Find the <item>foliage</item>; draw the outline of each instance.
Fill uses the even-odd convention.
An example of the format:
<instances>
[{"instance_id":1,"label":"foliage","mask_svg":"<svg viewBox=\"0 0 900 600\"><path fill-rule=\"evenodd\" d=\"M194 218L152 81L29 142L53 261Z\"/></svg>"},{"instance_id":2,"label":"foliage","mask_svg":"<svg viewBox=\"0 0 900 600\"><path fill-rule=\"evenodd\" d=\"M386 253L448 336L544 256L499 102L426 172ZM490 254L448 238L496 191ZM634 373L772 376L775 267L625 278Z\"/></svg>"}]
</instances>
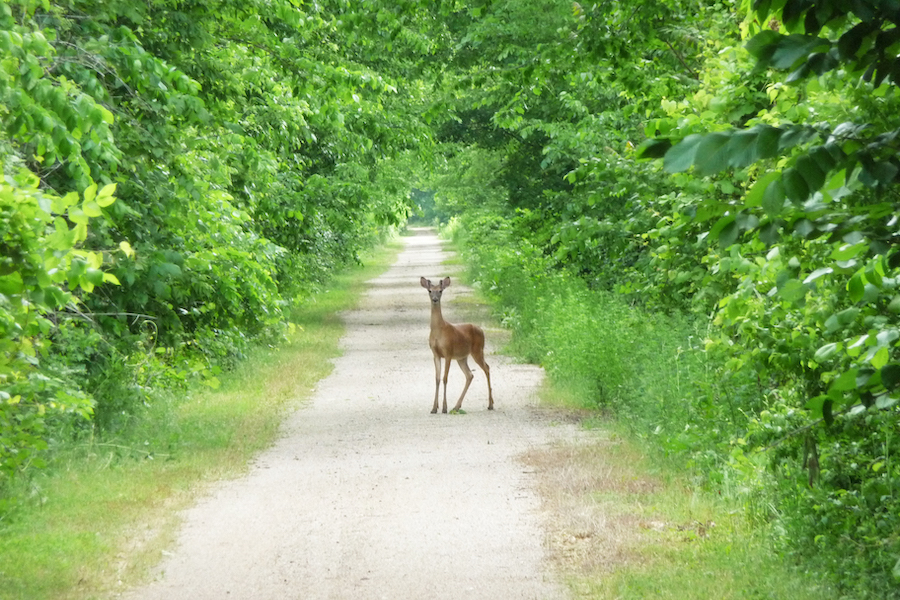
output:
<instances>
[{"instance_id":1,"label":"foliage","mask_svg":"<svg viewBox=\"0 0 900 600\"><path fill-rule=\"evenodd\" d=\"M410 153L430 137L416 112L424 87L410 72L428 73L426 58L443 35L428 6L408 2L399 13L385 3L376 26L360 26L367 10L338 1L304 5L292 1L196 4L156 0L142 4L78 1L61 3L17 0L0 5L0 102L2 162L19 183L4 210L4 257L37 256L62 230L77 231L55 259L72 261L65 297L35 275L16 282L26 295L43 295L45 301L8 309L31 330L16 333L11 320L0 339L20 362L27 344L42 348L40 379L28 384L45 396L71 394L64 406L86 418L65 423L21 414L3 425L16 440L18 459L4 449L0 464L7 475L36 464L34 451L85 433L108 435L135 424L163 389L183 389L194 381L216 388L222 370L232 367L254 343L275 341L286 331L288 308L313 294L334 269L355 262L359 252L406 217L408 202L397 176L410 170ZM390 34L393 52L386 58L374 52ZM9 398L30 397L11 388L2 387ZM33 205L42 207L39 217L29 221Z\"/></svg>"},{"instance_id":2,"label":"foliage","mask_svg":"<svg viewBox=\"0 0 900 600\"><path fill-rule=\"evenodd\" d=\"M638 0L572 4L566 0L297 2L293 0L197 3L16 0L0 6L0 144L5 165L4 256L35 256L53 235L71 235L71 244L52 259L70 262L47 278L3 284L24 294L37 294L28 304L4 303L6 361L26 361L36 399L73 395L64 406L93 419L89 426L102 435L133 425L158 388L214 385L254 342L277 340L291 305L311 297L332 270L353 260L382 230L400 224L414 207L409 188L428 219L457 220L469 236L480 279L502 305L518 346L531 359L541 361L553 377L575 381L593 405L613 410L664 451L692 462L707 474L709 484L744 494L757 517L773 520L783 533L782 548L837 576L849 595L883 598L895 589L899 553L900 296L897 290L898 83L900 50L896 6L876 0ZM2 456L6 473L22 469L51 440L81 436L89 421L75 417L14 421L3 436L29 435Z\"/></svg>"},{"instance_id":3,"label":"foliage","mask_svg":"<svg viewBox=\"0 0 900 600\"><path fill-rule=\"evenodd\" d=\"M497 306L502 323L513 331L512 348L523 358L542 365L554 383L578 396L586 407L614 413L638 435L651 435L672 453L692 448L701 441L728 444L723 435L741 417L728 402L719 402L726 389L717 382L714 362L702 351L702 331L682 316L661 314L630 306L620 294L590 288L583 279L567 271L553 268L554 258L545 256L521 234L529 221L473 211L459 218L452 230L456 241L461 244L476 281Z\"/></svg>"},{"instance_id":4,"label":"foliage","mask_svg":"<svg viewBox=\"0 0 900 600\"><path fill-rule=\"evenodd\" d=\"M345 324L336 316L357 304L367 282L395 262L397 245L364 255L365 267L353 265L335 275L315 300L292 310L292 321L298 325L279 348L255 346L249 357L232 371L223 374L220 388L191 389L186 402L178 392L156 400L138 424L126 431L118 431L94 443L69 444L56 450L52 467L12 481L10 487L24 498L36 497L34 502L21 502L0 517L0 595L5 600L49 600L62 597L75 598L102 597L145 581L147 573L169 546L182 512L208 487L197 484L245 474L247 462L278 438L286 409L295 408L333 368ZM145 532L136 545L134 531ZM115 560L125 554L128 561Z\"/></svg>"},{"instance_id":5,"label":"foliage","mask_svg":"<svg viewBox=\"0 0 900 600\"><path fill-rule=\"evenodd\" d=\"M692 167L697 177L750 169L743 194L726 203L702 202L697 209L711 225L707 235L729 251L730 266L721 258L717 266L733 273L735 289L720 300L717 320L723 331L708 346L729 355L729 370L755 372L779 400L750 422L757 445L781 445L772 462L796 479L798 454L807 472L807 486L787 490L785 503L794 509L785 520L793 527L790 545L801 553L812 555L849 584L864 588L859 572L875 572L886 582L899 558L895 489L900 473L890 466L898 447L892 431L898 422L896 278L900 257L895 251L898 165L897 75L891 75L896 53L896 14L864 1L850 7L829 2L788 2L771 13L769 3L755 3L743 28L751 37L745 47L759 69L770 69L767 93L771 104L734 129L698 134L697 124L673 123L668 136L650 140L643 148L644 156L665 155L665 169L676 173ZM840 552L842 541L852 539L856 552ZM778 431L762 424L785 417ZM839 516L849 506L859 518Z\"/></svg>"},{"instance_id":6,"label":"foliage","mask_svg":"<svg viewBox=\"0 0 900 600\"><path fill-rule=\"evenodd\" d=\"M482 62L469 53L449 106L463 107L438 132L453 145L446 164L451 176L433 180L437 199L445 192L441 182L477 173L463 162L476 143L491 165L475 187L494 190L488 217L475 201L451 207L474 216L461 220L470 229L476 254L477 278L496 293L525 355L544 364L556 378L585 381L585 394L609 406L667 452L681 454L704 470L711 484L743 494L757 516L777 522L784 551L815 564L854 597L889 597L895 590L898 560L897 482L898 361L897 236L897 36L896 10L884 3L789 0L785 2L643 2L569 6L536 2L528 5L547 14L546 25L511 18L505 2L487 3L482 11L493 16L463 30L476 32ZM691 373L691 397L670 394L656 411L652 394L641 393L643 377L615 348L646 369L639 357L656 326L678 330L655 313L688 320L693 342L660 347L657 358L703 365ZM487 43L527 28L535 44ZM507 57L522 70L496 68Z\"/></svg>"},{"instance_id":7,"label":"foliage","mask_svg":"<svg viewBox=\"0 0 900 600\"><path fill-rule=\"evenodd\" d=\"M75 317L79 311L77 292L89 293L104 282L119 283L113 274L102 272L103 254L79 248L87 236L89 220L100 215L100 209L113 203L115 185L107 185L98 191L96 184L88 187L81 198L75 192L60 196L39 191L37 178L25 169L15 173L11 170L0 182L0 347L0 477L6 478L32 464L39 466L44 462L36 452L46 447L45 435L49 426L73 417L87 419L92 416L94 400L69 381L65 367L55 368L45 358L49 351L47 335L54 327L53 319Z\"/></svg>"}]
</instances>

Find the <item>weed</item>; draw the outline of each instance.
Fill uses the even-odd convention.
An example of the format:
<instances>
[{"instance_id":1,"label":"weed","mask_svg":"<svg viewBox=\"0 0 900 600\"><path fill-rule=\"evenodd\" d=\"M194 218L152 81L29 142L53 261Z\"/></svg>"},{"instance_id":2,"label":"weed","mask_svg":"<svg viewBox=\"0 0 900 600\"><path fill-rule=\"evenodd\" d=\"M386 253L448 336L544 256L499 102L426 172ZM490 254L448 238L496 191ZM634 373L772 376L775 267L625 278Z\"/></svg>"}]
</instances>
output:
<instances>
[{"instance_id":1,"label":"weed","mask_svg":"<svg viewBox=\"0 0 900 600\"><path fill-rule=\"evenodd\" d=\"M764 401L755 382L727 372L704 348L709 322L703 317L650 311L630 304L624 295L592 287L582 278L572 274L526 240L516 239L507 222L493 215L468 215L465 228L456 228L474 279L495 304L500 320L513 331L510 349L525 360L542 365L548 374L551 405L570 406L593 415L583 423L602 439L591 446L564 448L555 455L527 459L551 465L544 495L549 514L561 515L550 528L551 545L563 571L571 575L574 588L591 597L721 598L808 597L793 591L820 589L783 566L784 556L777 555L771 519L773 502L763 456L743 456L737 442L747 430L747 413L757 412ZM640 446L649 458L638 460L632 448ZM713 572L709 585L691 583ZM735 589L734 596L722 595L722 589ZM614 418L616 435L608 434ZM761 568L772 577L759 578Z\"/></svg>"},{"instance_id":2,"label":"weed","mask_svg":"<svg viewBox=\"0 0 900 600\"><path fill-rule=\"evenodd\" d=\"M739 505L696 487L689 476L667 464L662 465L635 444L629 431L619 431L609 420L599 429L594 421L590 429L573 440L530 451L521 458L535 472L547 522L547 541L553 563L576 597L587 598L716 600L722 598L739 600L777 598L818 599L838 597L826 584L815 582L771 552L771 540L766 530L747 522ZM553 396L553 389L547 389L543 396Z\"/></svg>"},{"instance_id":3,"label":"weed","mask_svg":"<svg viewBox=\"0 0 900 600\"><path fill-rule=\"evenodd\" d=\"M186 396L158 398L141 415L134 425L113 439L83 439L71 444L59 443L54 461L47 470L17 484L16 496L24 498L0 523L0 596L5 600L73 599L95 597L142 579L173 540L178 522L178 510L189 504L209 482L243 473L251 457L274 441L286 411L301 404L321 378L328 374L344 328L335 313L353 306L363 283L391 264L399 246L393 245L368 258L369 267L356 267L336 277L330 287L296 309L292 317L296 329L283 348L258 347L233 371L222 376L219 389L192 389Z\"/></svg>"}]
</instances>

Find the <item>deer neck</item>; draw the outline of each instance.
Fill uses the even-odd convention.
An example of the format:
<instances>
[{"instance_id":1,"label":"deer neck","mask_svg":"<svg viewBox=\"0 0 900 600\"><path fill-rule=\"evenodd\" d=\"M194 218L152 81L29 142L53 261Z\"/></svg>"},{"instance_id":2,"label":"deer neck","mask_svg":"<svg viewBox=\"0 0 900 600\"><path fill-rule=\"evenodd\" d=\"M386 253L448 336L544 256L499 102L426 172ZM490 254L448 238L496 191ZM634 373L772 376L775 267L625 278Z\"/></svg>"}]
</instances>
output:
<instances>
[{"instance_id":1,"label":"deer neck","mask_svg":"<svg viewBox=\"0 0 900 600\"><path fill-rule=\"evenodd\" d=\"M442 316L440 302L432 303L431 310L431 319L430 323L432 331L440 330L445 323Z\"/></svg>"}]
</instances>

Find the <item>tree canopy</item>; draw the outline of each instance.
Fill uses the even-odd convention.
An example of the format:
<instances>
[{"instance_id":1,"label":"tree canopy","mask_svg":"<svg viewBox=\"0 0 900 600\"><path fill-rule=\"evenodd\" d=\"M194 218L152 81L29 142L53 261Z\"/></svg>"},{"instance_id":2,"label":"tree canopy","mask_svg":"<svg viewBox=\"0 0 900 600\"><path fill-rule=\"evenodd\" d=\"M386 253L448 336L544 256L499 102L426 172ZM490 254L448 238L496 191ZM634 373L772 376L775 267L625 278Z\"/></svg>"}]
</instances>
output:
<instances>
[{"instance_id":1,"label":"tree canopy","mask_svg":"<svg viewBox=\"0 0 900 600\"><path fill-rule=\"evenodd\" d=\"M654 0L575 2L567 0L317 1L114 2L13 0L0 6L0 246L0 472L6 479L41 464L54 440L127 427L158 390L210 385L254 343L276 339L289 327L289 307L312 297L331 272L413 213L464 224L474 245L506 244L501 255L535 283L561 274L649 314L683 314L706 329L695 351L713 363L730 402L706 407L702 423L659 422L663 450L705 456L722 468L767 479L796 552L815 557L856 593L878 598L900 578L898 423L900 392L898 250L900 10L894 0ZM510 278L483 282L501 297Z\"/></svg>"}]
</instances>

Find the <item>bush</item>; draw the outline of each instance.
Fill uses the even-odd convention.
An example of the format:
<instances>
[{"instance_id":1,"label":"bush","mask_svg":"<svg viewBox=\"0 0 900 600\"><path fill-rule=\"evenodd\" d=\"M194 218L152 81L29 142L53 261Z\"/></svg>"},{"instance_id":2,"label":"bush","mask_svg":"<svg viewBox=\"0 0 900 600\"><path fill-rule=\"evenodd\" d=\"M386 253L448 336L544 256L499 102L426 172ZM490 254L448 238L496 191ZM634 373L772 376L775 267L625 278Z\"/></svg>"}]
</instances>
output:
<instances>
[{"instance_id":1,"label":"bush","mask_svg":"<svg viewBox=\"0 0 900 600\"><path fill-rule=\"evenodd\" d=\"M494 303L501 321L512 330L512 350L524 359L542 365L555 384L570 389L585 407L608 411L657 450L696 470L700 481L745 503L748 518L775 525L782 551L829 574L860 598L898 598L895 577L900 576L900 525L898 503L900 476L897 405L881 411L858 408L835 416L832 426L810 426L806 412L796 409L806 401L797 381L775 386L768 372L736 367L735 357L753 352L730 345L716 323L696 315L656 312L627 302L627 296L591 288L532 245L516 229L516 219L476 212L456 219L448 230L462 247L474 279Z\"/></svg>"}]
</instances>

